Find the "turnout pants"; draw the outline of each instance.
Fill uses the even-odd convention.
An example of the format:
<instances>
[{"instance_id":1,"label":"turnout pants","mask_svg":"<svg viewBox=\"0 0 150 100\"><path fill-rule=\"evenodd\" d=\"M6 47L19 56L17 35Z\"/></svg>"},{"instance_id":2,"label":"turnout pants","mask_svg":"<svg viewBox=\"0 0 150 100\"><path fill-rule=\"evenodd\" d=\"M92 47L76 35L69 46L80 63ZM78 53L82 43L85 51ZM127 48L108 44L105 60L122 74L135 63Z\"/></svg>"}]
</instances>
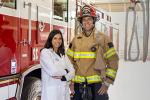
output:
<instances>
[{"instance_id":1,"label":"turnout pants","mask_svg":"<svg viewBox=\"0 0 150 100\"><path fill-rule=\"evenodd\" d=\"M75 93L72 99L73 100L109 100L108 94L99 95L98 92L99 88L100 89L102 85L101 83L97 83L89 84L87 85L88 91L88 98L84 99L82 95L83 95L84 92L81 90L83 86L81 85L83 84L77 83L74 84Z\"/></svg>"}]
</instances>

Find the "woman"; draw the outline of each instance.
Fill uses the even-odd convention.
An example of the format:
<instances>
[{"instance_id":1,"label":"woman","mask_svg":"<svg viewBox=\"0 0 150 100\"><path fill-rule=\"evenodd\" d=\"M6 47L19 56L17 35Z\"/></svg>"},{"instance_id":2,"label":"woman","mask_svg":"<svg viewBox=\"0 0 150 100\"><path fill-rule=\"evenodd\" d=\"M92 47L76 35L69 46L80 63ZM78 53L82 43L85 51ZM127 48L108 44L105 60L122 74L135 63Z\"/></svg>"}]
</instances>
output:
<instances>
[{"instance_id":1,"label":"woman","mask_svg":"<svg viewBox=\"0 0 150 100\"><path fill-rule=\"evenodd\" d=\"M70 100L69 85L69 81L74 77L74 73L75 73L74 69L71 63L67 57L67 55L65 55L64 42L62 34L59 30L53 30L49 35L49 36L46 43L45 44L44 48L41 50L40 61L40 62L42 69L42 91L41 100Z\"/></svg>"}]
</instances>

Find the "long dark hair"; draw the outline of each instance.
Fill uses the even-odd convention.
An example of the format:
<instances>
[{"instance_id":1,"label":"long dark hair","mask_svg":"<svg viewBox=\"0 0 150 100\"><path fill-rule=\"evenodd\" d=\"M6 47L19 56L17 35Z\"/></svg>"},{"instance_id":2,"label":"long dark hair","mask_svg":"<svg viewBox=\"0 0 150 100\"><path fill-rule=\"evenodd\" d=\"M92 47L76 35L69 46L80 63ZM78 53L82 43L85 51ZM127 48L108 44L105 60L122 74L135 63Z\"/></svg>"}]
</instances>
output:
<instances>
[{"instance_id":1,"label":"long dark hair","mask_svg":"<svg viewBox=\"0 0 150 100\"><path fill-rule=\"evenodd\" d=\"M60 54L65 55L64 42L63 35L62 37L62 32L59 30L52 30L49 35L47 40L44 46L44 48L50 49L48 48L53 48L52 44L52 40L56 34L60 34L62 39L62 42L59 48L58 49L57 54L60 55Z\"/></svg>"}]
</instances>

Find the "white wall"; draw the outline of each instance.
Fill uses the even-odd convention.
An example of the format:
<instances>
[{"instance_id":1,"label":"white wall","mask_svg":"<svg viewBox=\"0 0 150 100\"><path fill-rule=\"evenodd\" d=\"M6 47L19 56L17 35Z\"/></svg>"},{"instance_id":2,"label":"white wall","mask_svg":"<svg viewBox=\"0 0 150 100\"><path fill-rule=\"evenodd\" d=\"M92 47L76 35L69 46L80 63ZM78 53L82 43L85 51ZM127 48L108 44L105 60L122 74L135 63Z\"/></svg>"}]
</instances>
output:
<instances>
[{"instance_id":1,"label":"white wall","mask_svg":"<svg viewBox=\"0 0 150 100\"><path fill-rule=\"evenodd\" d=\"M150 100L150 65L150 61L148 61L144 63L141 61L133 62L129 62L131 61L125 62L122 58L119 63L119 67L117 76L114 85L109 88L109 95L110 99L108 100ZM108 13L112 16L112 22L115 23L119 23L119 27L120 31L119 36L119 48L120 50L124 50L125 28L125 20L126 12L110 12L112 13ZM139 38L140 48L143 49L143 35L142 30L143 32L142 20L142 16L140 12L139 14L138 21L139 19L138 26L138 32ZM129 23L130 23L129 27L132 27L131 20L132 22L132 16L128 17L130 18ZM150 42L149 44L149 51L150 49ZM129 36L132 34L129 32L130 35ZM141 56L143 55L141 54L140 54ZM134 45L133 48L135 45L134 43Z\"/></svg>"},{"instance_id":2,"label":"white wall","mask_svg":"<svg viewBox=\"0 0 150 100\"><path fill-rule=\"evenodd\" d=\"M126 12L109 12L110 16L111 14L112 19L112 23L118 23L119 25L120 32L119 33L119 48L122 52L124 50L124 46L125 34L125 24L126 20L125 22L126 16ZM140 51L141 49L140 57L142 58L143 53L142 55L143 50L142 52L143 48L143 13L141 12L137 12L138 17L137 26L137 32L139 41ZM132 31L131 31L133 23L133 15L130 11L129 15L128 20L129 25L128 23L128 45L129 47L129 42L131 35ZM136 46L136 41L134 37L132 48L133 46L133 49L137 49ZM149 51L150 49L150 42L149 44ZM149 52L149 59L150 57L150 50ZM150 30L150 27L149 28ZM149 37L150 39L150 36Z\"/></svg>"}]
</instances>

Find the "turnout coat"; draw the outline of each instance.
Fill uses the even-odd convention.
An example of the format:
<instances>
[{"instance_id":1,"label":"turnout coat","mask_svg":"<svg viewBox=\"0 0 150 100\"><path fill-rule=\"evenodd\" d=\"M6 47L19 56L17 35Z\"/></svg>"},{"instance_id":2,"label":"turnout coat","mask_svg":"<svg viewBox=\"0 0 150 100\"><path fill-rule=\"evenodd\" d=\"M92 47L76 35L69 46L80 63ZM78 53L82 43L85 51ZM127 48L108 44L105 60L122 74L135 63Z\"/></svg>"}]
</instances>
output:
<instances>
[{"instance_id":1,"label":"turnout coat","mask_svg":"<svg viewBox=\"0 0 150 100\"><path fill-rule=\"evenodd\" d=\"M67 54L70 59L70 60L74 66L75 70L75 76L74 81L75 83L79 83L83 82L82 79L84 79L86 77L89 84L93 83L102 82L106 82L110 84L113 84L116 77L117 72L118 68L118 64L119 58L117 53L114 47L112 42L109 38L109 37L102 33L97 31L98 30L94 29L90 36L85 36L84 32L82 32L76 35L73 39L69 46L68 51L67 49Z\"/></svg>"},{"instance_id":2,"label":"turnout coat","mask_svg":"<svg viewBox=\"0 0 150 100\"><path fill-rule=\"evenodd\" d=\"M75 71L74 70L73 66L69 60L66 55L61 57L54 52L53 49L48 49L44 48L41 52L40 58L40 62L42 69L42 91L41 100L70 100L69 87L69 82L74 76ZM51 77L54 76L62 76L64 75L67 81L61 81L61 79L56 79ZM68 74L67 71L65 69L69 70L68 71Z\"/></svg>"}]
</instances>

